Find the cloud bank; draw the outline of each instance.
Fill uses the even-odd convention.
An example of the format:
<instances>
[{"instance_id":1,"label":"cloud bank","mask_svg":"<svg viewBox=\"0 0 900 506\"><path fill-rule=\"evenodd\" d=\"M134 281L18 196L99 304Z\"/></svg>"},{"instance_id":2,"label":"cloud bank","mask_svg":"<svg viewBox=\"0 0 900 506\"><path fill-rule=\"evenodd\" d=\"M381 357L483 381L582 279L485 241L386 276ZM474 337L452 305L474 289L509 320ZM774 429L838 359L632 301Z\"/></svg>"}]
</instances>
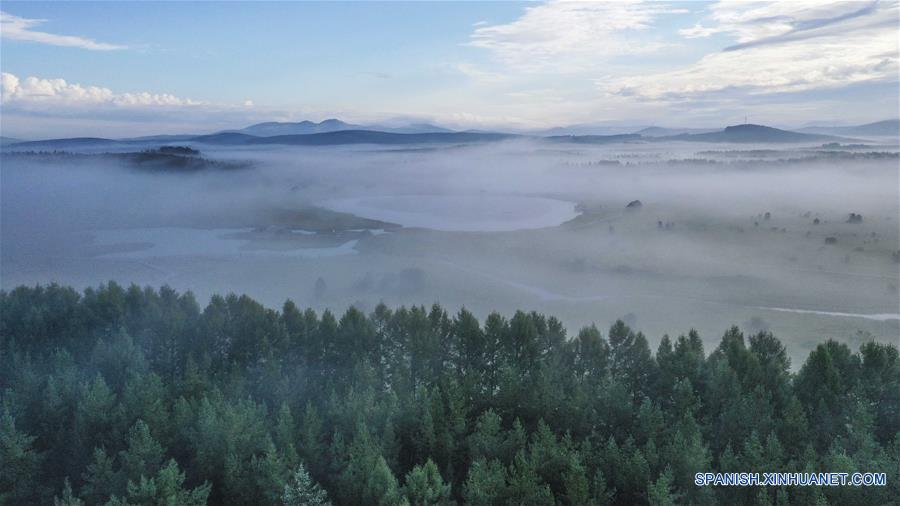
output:
<instances>
[{"instance_id":1,"label":"cloud bank","mask_svg":"<svg viewBox=\"0 0 900 506\"><path fill-rule=\"evenodd\" d=\"M147 92L127 93L115 93L108 88L70 83L63 79L44 79L36 77L29 77L22 79L10 73L2 72L0 76L0 100L5 105L14 106L25 109L40 108L46 106L74 108L89 106L131 107L190 106L202 105L202 102L177 97L170 94L156 94Z\"/></svg>"},{"instance_id":2,"label":"cloud bank","mask_svg":"<svg viewBox=\"0 0 900 506\"><path fill-rule=\"evenodd\" d=\"M711 5L708 21L679 31L685 38L702 38L721 33L731 36L737 43L705 56L691 65L672 70L598 81L600 88L609 93L649 100L687 100L719 93L743 93L751 95L801 92L845 87L863 83L896 82L898 78L898 2L788 2L770 3L725 1Z\"/></svg>"},{"instance_id":3,"label":"cloud bank","mask_svg":"<svg viewBox=\"0 0 900 506\"><path fill-rule=\"evenodd\" d=\"M127 46L100 42L78 36L54 34L32 29L46 22L47 20L23 18L0 11L0 33L3 39L32 42L56 46L73 47L90 50L105 51L127 49Z\"/></svg>"},{"instance_id":4,"label":"cloud bank","mask_svg":"<svg viewBox=\"0 0 900 506\"><path fill-rule=\"evenodd\" d=\"M629 37L629 33L646 30L662 15L685 12L659 3L631 0L620 2L596 2L556 1L527 8L521 17L507 24L494 24L477 23L468 45L489 50L502 63L517 70L533 71L550 69L580 71L608 57L653 52L665 47L665 43L644 41L637 43Z\"/></svg>"}]
</instances>

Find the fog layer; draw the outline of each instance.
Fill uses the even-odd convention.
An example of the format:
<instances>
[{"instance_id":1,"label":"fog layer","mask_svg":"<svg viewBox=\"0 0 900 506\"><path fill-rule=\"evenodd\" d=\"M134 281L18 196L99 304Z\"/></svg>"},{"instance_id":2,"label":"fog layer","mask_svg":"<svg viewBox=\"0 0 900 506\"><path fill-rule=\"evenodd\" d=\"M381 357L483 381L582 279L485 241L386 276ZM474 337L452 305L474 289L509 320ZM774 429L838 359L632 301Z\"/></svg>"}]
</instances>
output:
<instances>
[{"instance_id":1,"label":"fog layer","mask_svg":"<svg viewBox=\"0 0 900 506\"><path fill-rule=\"evenodd\" d=\"M222 148L195 144L205 158L230 163L193 171L148 171L109 157L6 153L2 154L2 287L53 282L85 287L107 281L170 286L206 297L213 293L247 293L271 306L290 298L301 305L339 310L353 304L368 312L381 300L392 305L441 303L452 309L464 306L483 316L492 311L537 310L560 317L571 330L594 321L604 326L618 317L648 334L650 341L696 328L711 343L733 323L749 331L771 330L783 339L794 357L804 356L810 346L828 337L853 342L872 338L896 342L898 335L898 164L896 147L836 148L673 143L590 145L517 140L474 145L396 147L282 147Z\"/></svg>"}]
</instances>

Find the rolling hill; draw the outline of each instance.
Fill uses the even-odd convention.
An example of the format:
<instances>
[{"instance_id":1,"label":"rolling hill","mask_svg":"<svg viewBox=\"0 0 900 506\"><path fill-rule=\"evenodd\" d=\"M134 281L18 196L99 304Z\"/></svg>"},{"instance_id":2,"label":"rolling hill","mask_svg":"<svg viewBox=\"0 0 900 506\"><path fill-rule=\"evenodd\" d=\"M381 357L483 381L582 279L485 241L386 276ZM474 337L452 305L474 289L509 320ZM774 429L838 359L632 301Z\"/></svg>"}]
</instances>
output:
<instances>
[{"instance_id":1,"label":"rolling hill","mask_svg":"<svg viewBox=\"0 0 900 506\"><path fill-rule=\"evenodd\" d=\"M712 133L720 130L715 129L689 128L671 128L652 126L633 132L644 137L664 137L688 134L695 134Z\"/></svg>"},{"instance_id":2,"label":"rolling hill","mask_svg":"<svg viewBox=\"0 0 900 506\"><path fill-rule=\"evenodd\" d=\"M344 129L353 125L336 120L327 120L320 123L307 122L293 123L262 123L243 129L265 134L286 131L339 128L339 130L314 133L297 133L273 135L256 135L242 131L226 131L205 135L163 135L119 140L89 137L6 143L2 147L11 150L69 150L120 147L128 148L141 146L151 148L173 142L229 146L268 145L322 146L364 144L390 145L429 144L459 144L489 142L517 138L544 139L551 142L565 142L583 144L603 144L621 142L663 142L668 141L754 143L793 143L858 142L857 139L821 134L797 132L760 125L748 124L730 126L718 131L695 129L670 129L659 127L648 127L636 133L605 135L560 135L542 136L497 132L474 131L456 132L425 124L397 132L357 128ZM874 124L857 127L870 131L884 131L885 125ZM425 129L434 128L442 131L418 132L419 127Z\"/></svg>"},{"instance_id":3,"label":"rolling hill","mask_svg":"<svg viewBox=\"0 0 900 506\"><path fill-rule=\"evenodd\" d=\"M616 135L570 135L545 137L544 139L556 142L568 142L580 144L603 144L621 142L632 142L642 140L642 136L637 134L618 134Z\"/></svg>"},{"instance_id":4,"label":"rolling hill","mask_svg":"<svg viewBox=\"0 0 900 506\"><path fill-rule=\"evenodd\" d=\"M242 129L222 131L218 133L238 133L261 137L269 137L291 135L301 135L318 134L352 130L364 130L403 134L438 133L451 133L451 130L427 123L415 123L392 126L388 125L363 125L347 123L337 119L327 119L318 123L310 121L292 122L267 122L255 124Z\"/></svg>"},{"instance_id":5,"label":"rolling hill","mask_svg":"<svg viewBox=\"0 0 900 506\"><path fill-rule=\"evenodd\" d=\"M234 130L228 130L220 133L238 133L262 137L286 135L299 135L334 132L344 130L351 130L364 128L362 126L346 123L340 120L331 118L317 123L311 121L291 122L267 122L255 124L242 129Z\"/></svg>"},{"instance_id":6,"label":"rolling hill","mask_svg":"<svg viewBox=\"0 0 900 506\"><path fill-rule=\"evenodd\" d=\"M861 136L891 136L895 137L900 136L900 119L894 119L853 126L815 126L803 128L798 131L819 134Z\"/></svg>"},{"instance_id":7,"label":"rolling hill","mask_svg":"<svg viewBox=\"0 0 900 506\"><path fill-rule=\"evenodd\" d=\"M745 143L786 143L854 141L854 139L845 138L827 135L802 133L760 125L750 124L727 126L723 131L693 134L685 134L655 138L659 140L677 140L697 142L722 142Z\"/></svg>"},{"instance_id":8,"label":"rolling hill","mask_svg":"<svg viewBox=\"0 0 900 506\"><path fill-rule=\"evenodd\" d=\"M257 145L272 144L317 146L330 145L363 144L385 144L392 145L438 143L465 143L494 141L517 137L510 134L492 133L450 132L420 133L396 133L367 130L343 130L334 132L300 135L285 135L262 137L258 137L237 133L225 133L194 137L191 141L209 144L245 145Z\"/></svg>"}]
</instances>

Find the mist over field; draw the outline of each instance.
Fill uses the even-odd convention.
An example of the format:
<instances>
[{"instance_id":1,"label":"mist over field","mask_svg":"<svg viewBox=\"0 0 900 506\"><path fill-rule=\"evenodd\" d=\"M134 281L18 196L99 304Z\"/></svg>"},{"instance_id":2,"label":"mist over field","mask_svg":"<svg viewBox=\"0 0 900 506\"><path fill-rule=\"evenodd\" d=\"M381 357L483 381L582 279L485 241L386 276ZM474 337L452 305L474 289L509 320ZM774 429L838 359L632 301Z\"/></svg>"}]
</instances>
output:
<instances>
[{"instance_id":1,"label":"mist over field","mask_svg":"<svg viewBox=\"0 0 900 506\"><path fill-rule=\"evenodd\" d=\"M618 318L646 333L653 348L665 332L674 336L696 328L711 349L728 326L737 325L748 332L771 331L782 338L796 365L821 338L835 338L855 346L870 338L895 343L898 335L898 194L897 145L875 142L861 148L804 144L733 144L672 141L583 144L517 137L500 142L414 145L290 146L273 145L240 147L191 144L210 165L194 170L152 170L108 152L128 151L118 145L70 149L79 154L4 152L2 156L2 288L53 282L82 288L110 281L191 290L203 301L215 293L246 293L274 308L290 298L300 306L341 311L351 305L369 313L380 301L393 306L437 302L453 311L465 306L482 319L491 311L535 310L558 316L571 333L592 322L603 328Z\"/></svg>"}]
</instances>

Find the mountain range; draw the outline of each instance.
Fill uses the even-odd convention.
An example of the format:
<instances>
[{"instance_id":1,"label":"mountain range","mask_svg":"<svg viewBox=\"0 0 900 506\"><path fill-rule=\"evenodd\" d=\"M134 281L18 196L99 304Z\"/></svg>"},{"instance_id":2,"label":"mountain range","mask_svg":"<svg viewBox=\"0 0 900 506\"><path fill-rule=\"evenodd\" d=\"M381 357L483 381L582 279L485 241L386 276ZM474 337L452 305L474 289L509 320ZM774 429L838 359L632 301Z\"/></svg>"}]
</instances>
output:
<instances>
[{"instance_id":1,"label":"mountain range","mask_svg":"<svg viewBox=\"0 0 900 506\"><path fill-rule=\"evenodd\" d=\"M896 137L900 130L900 120L891 120L850 127L809 127L799 131L785 130L762 125L746 124L730 126L723 129L644 127L635 131L603 134L573 134L564 129L551 129L537 133L515 133L484 131L454 131L426 123L401 126L355 125L336 119L330 119L317 123L312 121L259 123L237 130L228 130L206 135L161 135L122 139L88 138L73 138L18 142L4 137L3 147L7 149L46 150L138 145L155 146L176 143L192 143L222 145L259 145L274 144L318 146L360 144L402 145L407 144L459 144L494 141L518 138L587 144L633 142L683 141L717 143L789 143L858 142L860 140L836 135L880 136L889 135Z\"/></svg>"},{"instance_id":2,"label":"mountain range","mask_svg":"<svg viewBox=\"0 0 900 506\"><path fill-rule=\"evenodd\" d=\"M219 133L239 133L261 137L268 137L290 135L300 135L317 134L353 130L361 130L405 134L440 133L450 133L452 130L425 123L414 123L402 126L377 125L362 125L347 123L338 119L330 118L317 123L311 121L289 122L267 122L255 124L238 130L227 130Z\"/></svg>"},{"instance_id":3,"label":"mountain range","mask_svg":"<svg viewBox=\"0 0 900 506\"><path fill-rule=\"evenodd\" d=\"M900 136L900 119L894 119L853 126L813 126L799 129L798 132L834 135L855 136L891 136L895 137Z\"/></svg>"},{"instance_id":4,"label":"mountain range","mask_svg":"<svg viewBox=\"0 0 900 506\"><path fill-rule=\"evenodd\" d=\"M852 140L829 135L795 132L761 125L749 124L742 125L728 126L724 130L701 133L687 133L657 138L672 140L687 140L695 142L726 142L749 143L787 143L847 141Z\"/></svg>"},{"instance_id":5,"label":"mountain range","mask_svg":"<svg viewBox=\"0 0 900 506\"><path fill-rule=\"evenodd\" d=\"M391 145L414 144L447 143L465 143L493 141L515 137L515 135L502 133L455 132L411 133L400 133L369 130L339 130L330 132L303 134L296 134L269 136L263 137L234 132L227 132L203 136L194 137L190 141L209 144L242 145L277 144L296 145L319 145L368 144L386 144Z\"/></svg>"}]
</instances>

